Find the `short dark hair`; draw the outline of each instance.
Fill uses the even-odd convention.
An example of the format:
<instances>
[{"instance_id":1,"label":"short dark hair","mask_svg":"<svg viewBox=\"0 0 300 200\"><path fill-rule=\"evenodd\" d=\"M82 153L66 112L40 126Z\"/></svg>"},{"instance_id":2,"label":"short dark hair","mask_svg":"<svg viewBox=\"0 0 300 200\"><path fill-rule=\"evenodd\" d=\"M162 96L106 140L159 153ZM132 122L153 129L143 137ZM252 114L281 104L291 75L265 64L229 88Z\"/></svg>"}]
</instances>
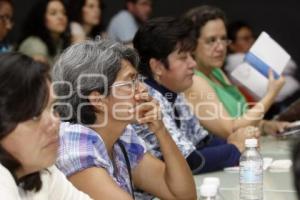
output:
<instances>
[{"instance_id":1,"label":"short dark hair","mask_svg":"<svg viewBox=\"0 0 300 200\"><path fill-rule=\"evenodd\" d=\"M219 19L223 20L224 23L227 24L227 20L225 15L223 11L220 9L219 8L207 5L203 5L205 6L200 6L192 9L188 11L185 15L185 18L192 20L197 34L197 38L201 36L201 31L203 27L204 26L205 26L208 21Z\"/></svg>"},{"instance_id":2,"label":"short dark hair","mask_svg":"<svg viewBox=\"0 0 300 200\"><path fill-rule=\"evenodd\" d=\"M228 38L234 42L236 40L238 31L242 28L249 28L253 33L253 29L247 22L243 21L235 21L230 23L229 23L227 27Z\"/></svg>"},{"instance_id":3,"label":"short dark hair","mask_svg":"<svg viewBox=\"0 0 300 200\"><path fill-rule=\"evenodd\" d=\"M49 88L48 89L47 78L49 81L49 66L36 62L31 58L19 53L4 53L0 55L0 123L0 140L1 140L11 133L17 126L20 123L30 119L35 116L40 115L47 104ZM26 191L34 190L37 191L41 189L42 184L39 172L32 173L18 180L16 176L16 171L22 164L18 161L0 145L0 163L10 171L14 178L17 184L20 184L22 188Z\"/></svg>"},{"instance_id":4,"label":"short dark hair","mask_svg":"<svg viewBox=\"0 0 300 200\"><path fill-rule=\"evenodd\" d=\"M68 18L70 22L77 22L80 24L84 23L83 22L82 10L87 0L69 0L66 5L67 8ZM100 23L99 25L98 25L94 27L93 28L89 36L92 37L99 35L103 28ZM103 10L104 7L103 0L98 0L99 2L99 9L102 10Z\"/></svg>"},{"instance_id":5,"label":"short dark hair","mask_svg":"<svg viewBox=\"0 0 300 200\"><path fill-rule=\"evenodd\" d=\"M165 66L168 70L168 66L167 59L168 55L178 48L179 51L194 51L196 44L196 40L195 33L193 29L192 21L186 19L169 17L162 17L158 18L152 19L143 24L137 32L133 40L134 47L138 52L140 56L140 64L138 68L139 73L147 77L153 78L151 70L149 64L150 59L153 58L163 61L165 64Z\"/></svg>"}]
</instances>

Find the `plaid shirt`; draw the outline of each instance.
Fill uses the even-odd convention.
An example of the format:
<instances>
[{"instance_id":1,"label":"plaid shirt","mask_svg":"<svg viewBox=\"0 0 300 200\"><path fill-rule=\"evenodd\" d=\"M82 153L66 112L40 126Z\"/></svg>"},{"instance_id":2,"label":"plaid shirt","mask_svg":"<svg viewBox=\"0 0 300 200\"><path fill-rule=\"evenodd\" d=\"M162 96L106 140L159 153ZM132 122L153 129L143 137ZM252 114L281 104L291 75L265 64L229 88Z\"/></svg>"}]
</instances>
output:
<instances>
[{"instance_id":1,"label":"plaid shirt","mask_svg":"<svg viewBox=\"0 0 300 200\"><path fill-rule=\"evenodd\" d=\"M198 143L208 135L208 132L200 125L199 121L195 115L191 111L183 96L167 90L168 89L156 85L151 80L151 85L153 84L160 89L162 93L156 89L147 84L148 88L148 92L150 96L151 96L159 102L162 113L164 125L171 135L174 141L186 159L189 155L189 154L195 150ZM138 125L132 125L140 137L142 137L146 143L148 151L155 156L162 159L162 154L160 150L159 143L157 139L153 133L146 129L142 126ZM179 129L177 126L176 117L174 115L174 106L178 112L177 121L180 121ZM168 96L170 100L169 102ZM161 94L164 93L164 95Z\"/></svg>"},{"instance_id":2,"label":"plaid shirt","mask_svg":"<svg viewBox=\"0 0 300 200\"><path fill-rule=\"evenodd\" d=\"M122 189L131 194L130 180L124 155L119 145L116 143L113 148L114 152L114 160L117 170L114 170L113 164L109 156L104 142L99 134L93 130L84 126L77 124L71 124L67 122L60 125L60 142L59 155L56 164L59 169L67 176L71 175L82 170L92 167L97 167L105 169L112 178ZM145 144L135 133L134 129L132 129L131 125L128 125L119 140L124 146L127 152L132 170L139 163L146 151Z\"/></svg>"}]
</instances>

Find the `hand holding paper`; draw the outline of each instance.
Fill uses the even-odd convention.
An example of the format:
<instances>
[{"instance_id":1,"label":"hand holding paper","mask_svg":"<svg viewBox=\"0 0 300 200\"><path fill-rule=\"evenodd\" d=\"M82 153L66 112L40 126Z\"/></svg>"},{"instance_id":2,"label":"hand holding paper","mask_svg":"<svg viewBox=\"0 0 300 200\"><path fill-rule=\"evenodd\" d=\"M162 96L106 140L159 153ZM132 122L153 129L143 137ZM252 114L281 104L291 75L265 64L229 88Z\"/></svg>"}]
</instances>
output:
<instances>
[{"instance_id":1,"label":"hand holding paper","mask_svg":"<svg viewBox=\"0 0 300 200\"><path fill-rule=\"evenodd\" d=\"M240 65L233 71L231 75L235 79L251 91L257 98L261 98L266 95L266 93L273 89L273 92L277 94L280 90L284 81L280 79L280 75L290 59L290 55L275 41L266 33L262 32L256 41L245 56L244 62ZM277 80L270 80L268 84L269 72L271 69L275 78L275 79L279 78L279 79L277 83Z\"/></svg>"},{"instance_id":2,"label":"hand holding paper","mask_svg":"<svg viewBox=\"0 0 300 200\"><path fill-rule=\"evenodd\" d=\"M278 77L278 79L276 79L275 80L274 75L272 70L269 70L269 80L268 85L267 94L271 95L275 97L279 92L283 86L285 82L285 78L282 76Z\"/></svg>"}]
</instances>

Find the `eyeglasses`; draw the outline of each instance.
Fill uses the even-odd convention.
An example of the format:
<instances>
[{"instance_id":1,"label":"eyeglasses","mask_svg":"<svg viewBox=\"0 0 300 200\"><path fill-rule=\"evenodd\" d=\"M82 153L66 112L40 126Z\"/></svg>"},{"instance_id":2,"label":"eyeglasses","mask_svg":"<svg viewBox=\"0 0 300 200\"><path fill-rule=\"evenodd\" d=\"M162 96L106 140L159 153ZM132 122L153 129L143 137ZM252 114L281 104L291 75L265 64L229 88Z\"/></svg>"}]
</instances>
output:
<instances>
[{"instance_id":1,"label":"eyeglasses","mask_svg":"<svg viewBox=\"0 0 300 200\"><path fill-rule=\"evenodd\" d=\"M135 78L129 81L124 81L116 82L110 86L112 89L112 93L115 97L122 98L132 98L134 96L135 92L138 88L140 84L143 84L145 78L143 76L139 75L138 74ZM122 94L121 97L119 93L113 88L117 88L115 87L128 87L126 88L130 89L130 94L126 95Z\"/></svg>"},{"instance_id":2,"label":"eyeglasses","mask_svg":"<svg viewBox=\"0 0 300 200\"><path fill-rule=\"evenodd\" d=\"M218 44L222 44L221 45L226 47L230 44L231 44L232 41L230 40L226 37L216 38L218 37L210 37L202 40L206 46L210 48L215 48Z\"/></svg>"},{"instance_id":3,"label":"eyeglasses","mask_svg":"<svg viewBox=\"0 0 300 200\"><path fill-rule=\"evenodd\" d=\"M0 15L0 20L7 24L11 24L12 25L13 24L13 20L11 16L5 15Z\"/></svg>"}]
</instances>

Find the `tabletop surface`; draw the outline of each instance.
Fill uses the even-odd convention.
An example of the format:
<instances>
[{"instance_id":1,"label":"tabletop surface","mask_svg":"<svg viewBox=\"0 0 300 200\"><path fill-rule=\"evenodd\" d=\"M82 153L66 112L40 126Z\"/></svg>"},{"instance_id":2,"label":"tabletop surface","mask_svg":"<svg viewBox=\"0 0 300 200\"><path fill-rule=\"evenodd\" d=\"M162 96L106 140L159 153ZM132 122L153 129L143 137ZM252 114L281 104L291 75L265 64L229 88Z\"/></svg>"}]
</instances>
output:
<instances>
[{"instance_id":1,"label":"tabletop surface","mask_svg":"<svg viewBox=\"0 0 300 200\"><path fill-rule=\"evenodd\" d=\"M264 200L296 200L296 192L294 188L293 183L292 169L284 171L276 172L269 169L264 171L264 182L263 186L264 192ZM239 170L235 171L221 171L194 176L197 187L198 189L201 184L204 177L219 177L221 182L220 191L221 195L223 196L224 200L239 200ZM283 138L279 139L274 137L267 136L261 138L260 144L261 144L260 151L263 157L270 157L274 159L272 160L290 159L291 150L293 145L294 138Z\"/></svg>"}]
</instances>

